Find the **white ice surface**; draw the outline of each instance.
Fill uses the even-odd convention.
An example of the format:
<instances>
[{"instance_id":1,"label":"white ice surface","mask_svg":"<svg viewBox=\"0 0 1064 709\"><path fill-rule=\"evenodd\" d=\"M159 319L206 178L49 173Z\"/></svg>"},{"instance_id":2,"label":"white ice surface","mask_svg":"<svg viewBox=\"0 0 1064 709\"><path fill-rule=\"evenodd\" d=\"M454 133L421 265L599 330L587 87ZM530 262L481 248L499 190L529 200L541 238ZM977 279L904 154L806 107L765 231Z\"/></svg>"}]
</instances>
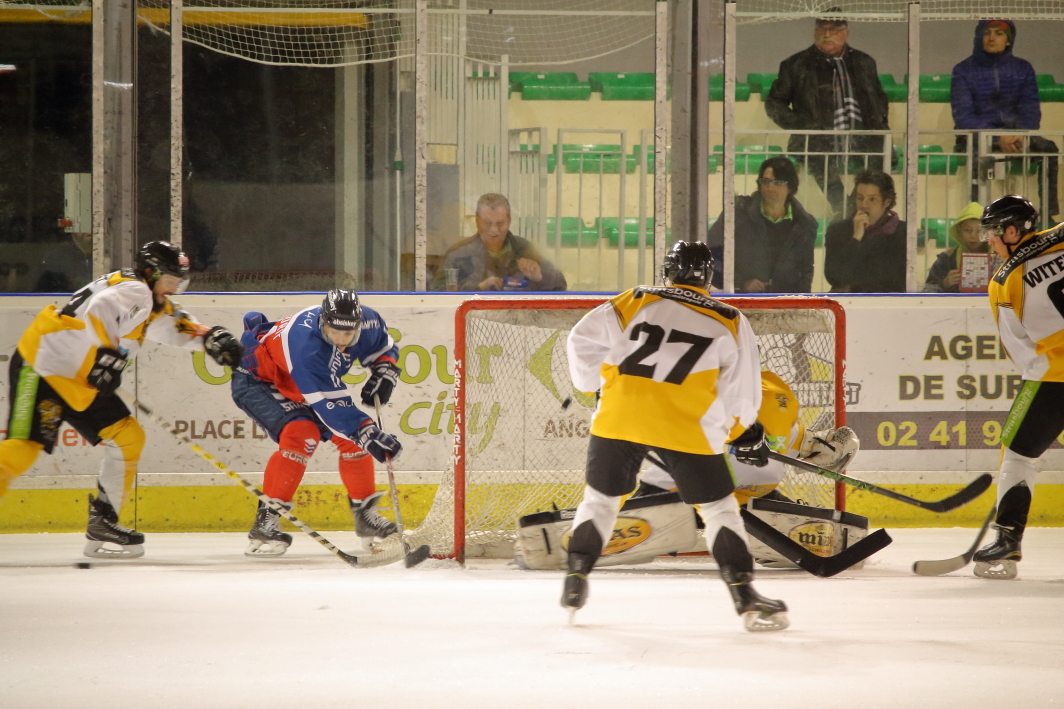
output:
<instances>
[{"instance_id":1,"label":"white ice surface","mask_svg":"<svg viewBox=\"0 0 1064 709\"><path fill-rule=\"evenodd\" d=\"M276 559L245 559L243 534L149 534L143 560L92 562L91 570L76 569L84 539L78 534L0 535L0 708L5 709L228 709L236 707L382 709L429 708L494 709L757 708L831 709L1043 708L1064 706L1064 529L1028 529L1019 580L995 581L974 578L970 568L936 579L911 575L913 560L946 558L964 551L974 538L972 529L891 530L895 542L860 571L820 580L799 571L758 571L757 589L788 602L792 627L780 633L745 633L713 566L705 562L665 561L642 567L597 570L591 578L591 597L571 627L559 605L561 572L526 572L497 561L474 561L466 568L433 559L417 568L353 569L306 537L298 537L286 556ZM353 538L337 533L341 547Z\"/></svg>"}]
</instances>

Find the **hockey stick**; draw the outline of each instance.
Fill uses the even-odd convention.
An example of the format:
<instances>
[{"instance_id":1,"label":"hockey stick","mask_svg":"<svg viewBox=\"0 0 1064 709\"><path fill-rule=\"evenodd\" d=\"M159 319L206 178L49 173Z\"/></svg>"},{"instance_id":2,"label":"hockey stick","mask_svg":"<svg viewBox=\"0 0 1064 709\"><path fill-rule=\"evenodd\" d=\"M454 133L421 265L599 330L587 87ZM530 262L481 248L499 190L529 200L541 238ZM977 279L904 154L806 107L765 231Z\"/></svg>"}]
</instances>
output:
<instances>
[{"instance_id":1,"label":"hockey stick","mask_svg":"<svg viewBox=\"0 0 1064 709\"><path fill-rule=\"evenodd\" d=\"M996 515L997 510L996 506L992 506L989 513L979 531L975 541L967 551L960 555L949 559L939 560L924 560L914 562L912 571L916 574L926 576L939 576L959 570L971 562L989 527Z\"/></svg>"},{"instance_id":2,"label":"hockey stick","mask_svg":"<svg viewBox=\"0 0 1064 709\"><path fill-rule=\"evenodd\" d=\"M742 507L740 511L746 530L750 534L804 570L819 577L830 577L842 572L860 562L889 545L893 541L884 529L877 530L834 556L822 557L813 553L788 537L746 509Z\"/></svg>"},{"instance_id":3,"label":"hockey stick","mask_svg":"<svg viewBox=\"0 0 1064 709\"><path fill-rule=\"evenodd\" d=\"M856 488L884 496L895 500L937 513L947 512L962 506L977 498L988 489L993 480L992 476L986 473L978 477L957 493L938 501L923 501L846 475L822 468L806 461L769 450L768 457L807 471L841 482Z\"/></svg>"},{"instance_id":4,"label":"hockey stick","mask_svg":"<svg viewBox=\"0 0 1064 709\"><path fill-rule=\"evenodd\" d=\"M385 454L386 465L391 499L397 527L397 531L402 548L405 564L407 568L417 565L426 559L431 553L430 545L422 545L411 552L405 536L404 529L394 475L394 470L391 455ZM374 394L374 403L376 411L378 428L383 431L382 419L379 395Z\"/></svg>"},{"instance_id":5,"label":"hockey stick","mask_svg":"<svg viewBox=\"0 0 1064 709\"><path fill-rule=\"evenodd\" d=\"M178 441L187 445L211 465L229 477L234 479L265 505L290 522L351 566L370 568L393 563L394 559L376 559L369 557L364 559L345 553L285 508L277 504L258 489L249 481L225 465L186 436L178 432L171 422L159 415L129 392L119 388L116 393L155 423L175 437Z\"/></svg>"}]
</instances>

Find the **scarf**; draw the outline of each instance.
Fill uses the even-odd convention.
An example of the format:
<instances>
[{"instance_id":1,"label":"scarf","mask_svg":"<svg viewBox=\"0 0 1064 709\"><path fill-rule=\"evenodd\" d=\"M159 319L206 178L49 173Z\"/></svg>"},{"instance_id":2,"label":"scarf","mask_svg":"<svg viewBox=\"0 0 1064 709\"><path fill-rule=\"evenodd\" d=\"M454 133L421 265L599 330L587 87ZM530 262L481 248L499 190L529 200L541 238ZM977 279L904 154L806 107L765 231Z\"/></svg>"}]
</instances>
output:
<instances>
[{"instance_id":1,"label":"scarf","mask_svg":"<svg viewBox=\"0 0 1064 709\"><path fill-rule=\"evenodd\" d=\"M848 73L844 59L845 52L843 56L831 58L833 66L832 91L833 95L834 117L833 129L838 130L852 130L862 126L861 109L855 97L851 80ZM836 149L844 151L845 136L835 136Z\"/></svg>"},{"instance_id":2,"label":"scarf","mask_svg":"<svg viewBox=\"0 0 1064 709\"><path fill-rule=\"evenodd\" d=\"M874 224L869 226L865 230L865 236L875 236L885 234L890 234L895 232L900 222L899 215L892 209L886 211L882 217Z\"/></svg>"}]
</instances>

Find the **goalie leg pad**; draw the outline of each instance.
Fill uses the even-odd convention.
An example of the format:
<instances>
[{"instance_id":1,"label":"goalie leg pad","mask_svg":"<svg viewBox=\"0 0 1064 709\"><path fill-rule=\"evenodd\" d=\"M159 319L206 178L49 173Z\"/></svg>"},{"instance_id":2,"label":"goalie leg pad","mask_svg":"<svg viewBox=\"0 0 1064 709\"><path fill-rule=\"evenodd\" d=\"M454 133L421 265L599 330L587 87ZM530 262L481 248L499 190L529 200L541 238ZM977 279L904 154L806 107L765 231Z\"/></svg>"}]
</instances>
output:
<instances>
[{"instance_id":1,"label":"goalie leg pad","mask_svg":"<svg viewBox=\"0 0 1064 709\"><path fill-rule=\"evenodd\" d=\"M749 501L747 508L753 515L765 522L784 535L818 556L829 557L840 553L868 535L868 521L865 517L851 513L779 501L754 498ZM795 564L754 537L749 543L752 555L763 566L774 568L796 568ZM851 567L859 570L863 565L863 561Z\"/></svg>"},{"instance_id":2,"label":"goalie leg pad","mask_svg":"<svg viewBox=\"0 0 1064 709\"><path fill-rule=\"evenodd\" d=\"M690 507L682 503L677 493L663 493L628 500L615 518L604 549L596 562L595 567L645 563L662 554L705 551L705 546L698 534ZM578 511L567 509L526 515L519 520L516 560L522 567L532 569L564 569L569 545L570 530L578 525L573 523Z\"/></svg>"}]
</instances>

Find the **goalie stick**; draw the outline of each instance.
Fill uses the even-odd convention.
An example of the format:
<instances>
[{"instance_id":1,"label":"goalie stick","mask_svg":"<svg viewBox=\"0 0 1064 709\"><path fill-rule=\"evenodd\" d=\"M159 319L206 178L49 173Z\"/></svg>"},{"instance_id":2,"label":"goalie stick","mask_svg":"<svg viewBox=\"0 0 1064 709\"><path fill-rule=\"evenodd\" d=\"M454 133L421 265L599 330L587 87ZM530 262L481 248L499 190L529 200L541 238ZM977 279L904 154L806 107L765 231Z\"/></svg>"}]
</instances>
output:
<instances>
[{"instance_id":1,"label":"goalie stick","mask_svg":"<svg viewBox=\"0 0 1064 709\"><path fill-rule=\"evenodd\" d=\"M394 469L391 455L385 454L387 472L388 476L390 495L396 522L397 530L403 553L405 566L409 568L425 560L431 553L430 545L422 545L413 551L409 550L409 545L405 537L404 529L394 475ZM378 428L384 431L382 420L380 400L378 395L374 393L374 403L376 411Z\"/></svg>"},{"instance_id":2,"label":"goalie stick","mask_svg":"<svg viewBox=\"0 0 1064 709\"><path fill-rule=\"evenodd\" d=\"M947 512L962 506L974 500L987 490L994 479L989 473L981 475L955 494L938 501L923 501L846 475L822 468L806 461L769 450L768 457L807 471L841 482L856 488L877 494L911 505L937 513Z\"/></svg>"},{"instance_id":3,"label":"goalie stick","mask_svg":"<svg viewBox=\"0 0 1064 709\"><path fill-rule=\"evenodd\" d=\"M840 573L860 562L889 545L893 541L885 529L880 529L857 542L834 556L824 557L815 554L791 539L743 507L741 513L747 532L769 547L806 571L819 577L830 577Z\"/></svg>"},{"instance_id":4,"label":"goalie stick","mask_svg":"<svg viewBox=\"0 0 1064 709\"><path fill-rule=\"evenodd\" d=\"M388 558L375 559L371 557L362 558L343 552L328 540L289 511L277 504L242 476L235 472L186 436L176 431L172 423L156 413L152 409L128 392L120 388L115 391L126 401L181 442L187 445L215 468L229 477L238 481L246 490L279 515L293 524L342 560L354 567L371 568L394 563L394 559Z\"/></svg>"},{"instance_id":5,"label":"goalie stick","mask_svg":"<svg viewBox=\"0 0 1064 709\"><path fill-rule=\"evenodd\" d=\"M996 506L992 506L989 513L981 527L974 542L968 550L959 556L942 560L924 560L913 562L913 573L925 576L939 576L959 570L971 562L997 512Z\"/></svg>"}]
</instances>

